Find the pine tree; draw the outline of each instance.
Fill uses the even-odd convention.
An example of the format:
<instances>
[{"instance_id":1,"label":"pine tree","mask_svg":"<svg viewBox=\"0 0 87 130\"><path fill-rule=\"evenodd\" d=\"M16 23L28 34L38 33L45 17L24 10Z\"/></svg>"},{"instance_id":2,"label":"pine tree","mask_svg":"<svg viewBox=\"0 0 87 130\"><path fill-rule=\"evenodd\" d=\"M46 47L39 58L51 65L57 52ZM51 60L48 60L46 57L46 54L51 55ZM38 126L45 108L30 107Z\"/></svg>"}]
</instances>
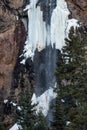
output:
<instances>
[{"instance_id":1,"label":"pine tree","mask_svg":"<svg viewBox=\"0 0 87 130\"><path fill-rule=\"evenodd\" d=\"M48 128L47 124L46 119L42 113L43 112L39 112L37 116L37 123L35 127L35 130L48 130Z\"/></svg>"},{"instance_id":2,"label":"pine tree","mask_svg":"<svg viewBox=\"0 0 87 130\"><path fill-rule=\"evenodd\" d=\"M76 114L74 114L74 117L75 118L73 118L68 130L72 130L70 129L75 130L73 129L78 130L86 130L87 128L87 103L82 103L82 105L79 105L77 110ZM72 117L73 112L74 113L75 113L75 111L73 111L72 114L70 113Z\"/></svg>"},{"instance_id":3,"label":"pine tree","mask_svg":"<svg viewBox=\"0 0 87 130\"><path fill-rule=\"evenodd\" d=\"M53 130L65 130L65 124L64 113L62 104L59 92L56 88L57 96L55 100L55 104L53 108L53 119L51 123L52 129Z\"/></svg>"},{"instance_id":4,"label":"pine tree","mask_svg":"<svg viewBox=\"0 0 87 130\"><path fill-rule=\"evenodd\" d=\"M32 95L30 85L27 77L25 74L25 79L24 83L25 89L23 93L22 94L19 104L20 109L17 109L16 114L16 121L19 126L19 130L34 130L34 129L36 122L36 117L35 106L37 105L33 104L32 105L31 97L32 99Z\"/></svg>"},{"instance_id":5,"label":"pine tree","mask_svg":"<svg viewBox=\"0 0 87 130\"><path fill-rule=\"evenodd\" d=\"M0 130L6 130L5 126L4 126L3 122L0 122Z\"/></svg>"},{"instance_id":6,"label":"pine tree","mask_svg":"<svg viewBox=\"0 0 87 130\"><path fill-rule=\"evenodd\" d=\"M86 114L87 112L85 108L84 103L86 103L87 95L87 70L86 47L87 41L85 40L87 35L79 33L79 29L73 30L75 29L71 28L68 40L66 37L65 42L65 46L63 47L58 59L56 74L57 80L58 78L58 83L61 95L61 98L64 99L64 107L66 118L66 122L68 119L71 123L69 128L67 129L71 130L75 130L73 129L80 130L80 128L83 130L85 130L86 124L87 114ZM83 120L84 117L84 124L85 125L81 124L82 119ZM85 114L80 114L83 113L84 113L85 110ZM84 110L84 111L82 110L83 108Z\"/></svg>"}]
</instances>

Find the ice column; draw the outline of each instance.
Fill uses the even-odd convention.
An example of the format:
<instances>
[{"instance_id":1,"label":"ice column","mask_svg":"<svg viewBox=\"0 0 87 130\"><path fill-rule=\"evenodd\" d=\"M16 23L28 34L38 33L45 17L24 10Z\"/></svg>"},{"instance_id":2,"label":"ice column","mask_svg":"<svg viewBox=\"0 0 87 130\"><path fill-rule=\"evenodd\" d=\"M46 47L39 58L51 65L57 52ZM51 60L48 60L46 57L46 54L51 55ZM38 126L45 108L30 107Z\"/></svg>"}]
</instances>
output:
<instances>
[{"instance_id":1,"label":"ice column","mask_svg":"<svg viewBox=\"0 0 87 130\"><path fill-rule=\"evenodd\" d=\"M63 48L62 47L65 43L64 38L65 40L65 31L68 18L69 13L66 2L64 1L66 0L57 0L57 5L52 14L51 21L51 41L52 45L54 42L56 44L56 48L59 49Z\"/></svg>"}]
</instances>

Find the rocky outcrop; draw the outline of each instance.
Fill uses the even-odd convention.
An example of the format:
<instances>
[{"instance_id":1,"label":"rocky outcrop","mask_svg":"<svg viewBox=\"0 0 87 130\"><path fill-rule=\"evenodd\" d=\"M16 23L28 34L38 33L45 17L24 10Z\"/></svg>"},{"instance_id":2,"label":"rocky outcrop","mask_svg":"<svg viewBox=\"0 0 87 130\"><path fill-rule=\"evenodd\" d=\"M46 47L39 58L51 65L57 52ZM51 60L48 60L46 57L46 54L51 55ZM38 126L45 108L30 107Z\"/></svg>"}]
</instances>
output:
<instances>
[{"instance_id":1,"label":"rocky outcrop","mask_svg":"<svg viewBox=\"0 0 87 130\"><path fill-rule=\"evenodd\" d=\"M18 17L18 16L23 14L23 8L26 2L26 0L1 0L0 3L0 32L6 31L7 30L9 26L13 25Z\"/></svg>"},{"instance_id":2,"label":"rocky outcrop","mask_svg":"<svg viewBox=\"0 0 87 130\"><path fill-rule=\"evenodd\" d=\"M25 41L25 30L23 24L19 21L16 25L12 25L8 30L3 33L0 33L0 89L2 90L6 90L2 92L6 93L2 96L6 97L5 96L7 97L9 94L12 81L14 66L15 66L16 62L20 49L21 48L22 48Z\"/></svg>"},{"instance_id":3,"label":"rocky outcrop","mask_svg":"<svg viewBox=\"0 0 87 130\"><path fill-rule=\"evenodd\" d=\"M26 5L27 0L1 0L0 3L1 4L6 6L7 7L14 9L18 9L23 7L24 5L25 3Z\"/></svg>"},{"instance_id":4,"label":"rocky outcrop","mask_svg":"<svg viewBox=\"0 0 87 130\"><path fill-rule=\"evenodd\" d=\"M7 9L3 4L0 4L0 33L7 30L8 28L9 27L15 23L16 19L15 15L10 12L12 11L8 10Z\"/></svg>"},{"instance_id":5,"label":"rocky outcrop","mask_svg":"<svg viewBox=\"0 0 87 130\"><path fill-rule=\"evenodd\" d=\"M18 9L22 7L24 4L24 2L27 0L1 0L4 1L4 4L9 6L9 7L13 9L14 7L14 9Z\"/></svg>"},{"instance_id":6,"label":"rocky outcrop","mask_svg":"<svg viewBox=\"0 0 87 130\"><path fill-rule=\"evenodd\" d=\"M68 5L68 7L71 13L71 17L75 18L79 20L85 24L86 26L87 24L87 0L66 0L66 1Z\"/></svg>"},{"instance_id":7,"label":"rocky outcrop","mask_svg":"<svg viewBox=\"0 0 87 130\"><path fill-rule=\"evenodd\" d=\"M19 13L20 12L22 12L23 8L22 8L24 5L26 0L1 0L0 3L0 122L2 122L7 126L5 127L9 127L12 122L12 120L11 115L3 115L5 114L3 110L3 103L4 99L9 99L7 98L11 97L12 90L13 88L12 89L14 75L15 66L16 66L18 58L21 53L23 49L24 44L26 39L26 33L24 25L20 18ZM17 91L16 93L18 93ZM22 14L21 15L22 17Z\"/></svg>"},{"instance_id":8,"label":"rocky outcrop","mask_svg":"<svg viewBox=\"0 0 87 130\"><path fill-rule=\"evenodd\" d=\"M26 36L25 28L21 20L19 19L18 21L18 13L14 13L14 12L18 12L22 7L24 3L24 0L1 0L0 3L0 98L4 97L3 98L3 99L9 96L11 85L12 85L13 71L17 61L17 59L21 50L23 49L23 46L25 42Z\"/></svg>"}]
</instances>

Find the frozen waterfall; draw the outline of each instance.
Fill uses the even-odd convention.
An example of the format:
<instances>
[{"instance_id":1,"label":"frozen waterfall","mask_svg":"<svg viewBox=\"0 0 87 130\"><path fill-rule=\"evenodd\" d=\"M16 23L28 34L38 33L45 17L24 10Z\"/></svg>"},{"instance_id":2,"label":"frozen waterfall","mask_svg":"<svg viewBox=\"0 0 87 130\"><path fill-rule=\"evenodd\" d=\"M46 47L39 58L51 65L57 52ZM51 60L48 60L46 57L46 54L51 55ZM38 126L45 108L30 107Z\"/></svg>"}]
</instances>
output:
<instances>
[{"instance_id":1,"label":"frozen waterfall","mask_svg":"<svg viewBox=\"0 0 87 130\"><path fill-rule=\"evenodd\" d=\"M61 49L61 48L64 44L64 42L66 26L68 18L69 12L67 8L67 4L66 4L65 0L57 0L56 3L56 8L53 10L52 15L53 16L49 16L51 21L50 20L50 25L47 25L45 20L44 22L43 19L43 11L42 11L40 6L38 5L37 7L36 5L38 1L39 0L30 0L30 4L26 6L25 10L28 10L28 22L29 20L28 27L28 35L25 48L24 47L24 51L26 51L27 52L23 55L26 57L32 57L34 54L34 52L37 47L38 51L40 51L48 45L51 44L53 47L53 44L55 44L57 49ZM47 6L51 6L51 2L49 3L48 3L49 5ZM46 2L46 0L45 0L45 4Z\"/></svg>"},{"instance_id":2,"label":"frozen waterfall","mask_svg":"<svg viewBox=\"0 0 87 130\"><path fill-rule=\"evenodd\" d=\"M29 3L24 10L25 12L27 9L28 15L28 34L24 49L24 54L23 54L25 58L21 63L25 63L25 61L28 57L32 57L34 64L34 68L36 77L35 82L35 94L33 98L34 102L39 102L37 109L38 112L40 108L41 109L42 109L44 115L50 117L46 114L48 114L49 106L51 101L55 98L55 94L52 87L56 86L55 85L56 80L54 75L56 67L56 53L57 49L61 49L62 47L65 43L64 38L65 40L65 36L68 36L68 33L71 25L72 27L74 23L74 27L77 26L77 21L73 19L74 20L68 20L69 11L68 10L65 0L29 0ZM9 130L17 130L18 128L17 124L16 124Z\"/></svg>"},{"instance_id":3,"label":"frozen waterfall","mask_svg":"<svg viewBox=\"0 0 87 130\"><path fill-rule=\"evenodd\" d=\"M52 45L54 42L56 44L56 48L59 49L61 49L63 46L65 42L64 40L65 38L65 32L68 18L69 12L67 8L67 4L66 4L65 0L57 0L57 6L54 10L52 14L51 23L51 41Z\"/></svg>"},{"instance_id":4,"label":"frozen waterfall","mask_svg":"<svg viewBox=\"0 0 87 130\"><path fill-rule=\"evenodd\" d=\"M23 10L27 10L28 14L28 33L27 40L25 44L24 51L24 55L25 59L24 60L28 58L28 57L32 57L33 59L35 76L35 84L34 86L36 95L39 96L45 92L47 90L55 85L56 79L54 73L55 73L56 65L56 59L57 49L61 49L65 43L65 37L67 37L69 32L70 27L72 26L76 27L77 25L77 20L73 19L70 20L68 19L69 11L67 7L67 2L66 4L65 0L29 0L30 2L30 4L26 6L27 7ZM22 62L23 64L23 61Z\"/></svg>"}]
</instances>

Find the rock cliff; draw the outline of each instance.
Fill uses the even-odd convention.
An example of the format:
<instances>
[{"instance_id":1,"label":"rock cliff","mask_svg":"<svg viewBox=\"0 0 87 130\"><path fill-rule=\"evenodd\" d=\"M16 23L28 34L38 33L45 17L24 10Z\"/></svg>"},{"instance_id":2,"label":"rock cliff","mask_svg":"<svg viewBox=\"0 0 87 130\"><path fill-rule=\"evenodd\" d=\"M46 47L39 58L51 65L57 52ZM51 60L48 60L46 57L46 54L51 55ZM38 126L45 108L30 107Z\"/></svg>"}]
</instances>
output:
<instances>
[{"instance_id":1,"label":"rock cliff","mask_svg":"<svg viewBox=\"0 0 87 130\"><path fill-rule=\"evenodd\" d=\"M9 94L10 89L12 81L14 66L15 66L16 62L20 49L23 45L25 40L25 33L23 25L21 22L22 21L19 21L13 25L10 26L5 32L1 33L0 34L0 88L1 90L5 90L4 92L6 93L2 96L6 97L5 96L7 97Z\"/></svg>"},{"instance_id":2,"label":"rock cliff","mask_svg":"<svg viewBox=\"0 0 87 130\"><path fill-rule=\"evenodd\" d=\"M10 89L12 82L13 72L15 64L16 64L17 58L21 50L22 49L25 42L26 36L25 28L21 20L17 18L18 12L22 7L24 3L24 1L22 0L2 0L0 2L0 92L3 93L3 97L5 97L9 96Z\"/></svg>"},{"instance_id":3,"label":"rock cliff","mask_svg":"<svg viewBox=\"0 0 87 130\"><path fill-rule=\"evenodd\" d=\"M10 116L4 116L3 111L3 105L4 99L8 99L6 98L10 97L12 89L13 80L14 74L13 76L14 69L17 63L17 60L23 49L24 44L26 39L26 33L24 25L20 17L20 15L22 15L23 6L25 5L26 0L1 0L0 3L0 123L3 120L6 126L7 123L8 127L10 123L12 123Z\"/></svg>"},{"instance_id":4,"label":"rock cliff","mask_svg":"<svg viewBox=\"0 0 87 130\"><path fill-rule=\"evenodd\" d=\"M68 5L68 7L71 13L71 17L75 18L79 20L85 24L86 26L87 24L87 0L66 0L66 1Z\"/></svg>"}]
</instances>

